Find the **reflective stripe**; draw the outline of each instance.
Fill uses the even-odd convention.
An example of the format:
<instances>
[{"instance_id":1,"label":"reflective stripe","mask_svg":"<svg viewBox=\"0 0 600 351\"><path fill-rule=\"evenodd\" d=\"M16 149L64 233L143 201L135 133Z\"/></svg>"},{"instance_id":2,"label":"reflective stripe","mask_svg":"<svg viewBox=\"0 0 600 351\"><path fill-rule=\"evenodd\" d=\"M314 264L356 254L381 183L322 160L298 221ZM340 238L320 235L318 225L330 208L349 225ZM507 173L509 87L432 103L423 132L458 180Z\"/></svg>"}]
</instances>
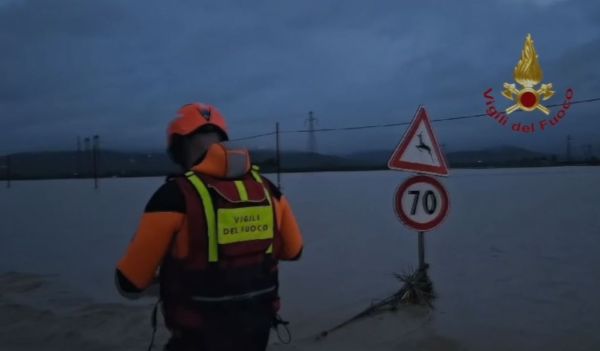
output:
<instances>
[{"instance_id":1,"label":"reflective stripe","mask_svg":"<svg viewBox=\"0 0 600 351\"><path fill-rule=\"evenodd\" d=\"M236 301L249 299L272 292L276 290L276 286L274 286L269 288L248 293L239 295L232 295L220 297L210 297L194 296L191 298L195 301L204 302L213 302Z\"/></svg>"},{"instance_id":2,"label":"reflective stripe","mask_svg":"<svg viewBox=\"0 0 600 351\"><path fill-rule=\"evenodd\" d=\"M262 179L257 171L258 169L258 167L257 166L253 166L251 171L252 175L256 181L262 184L263 183Z\"/></svg>"},{"instance_id":3,"label":"reflective stripe","mask_svg":"<svg viewBox=\"0 0 600 351\"><path fill-rule=\"evenodd\" d=\"M261 177L257 171L259 170L259 167L253 164L251 173L254 179L263 186L263 189L270 206L273 207L272 200L271 202L271 197L263 182ZM268 248L266 252L268 254L272 254L273 252L273 244L271 244ZM272 219L276 222L276 218Z\"/></svg>"},{"instance_id":4,"label":"reflective stripe","mask_svg":"<svg viewBox=\"0 0 600 351\"><path fill-rule=\"evenodd\" d=\"M248 201L248 194L246 189L242 181L237 180L237 181L234 182L240 196L240 200L243 201Z\"/></svg>"},{"instance_id":5,"label":"reflective stripe","mask_svg":"<svg viewBox=\"0 0 600 351\"><path fill-rule=\"evenodd\" d=\"M185 172L186 176L195 188L200 196L202 200L206 219L208 235L208 261L212 263L214 262L218 262L218 254L219 236L217 230L217 221L213 201L208 189L204 183L193 171ZM270 208L271 222L276 225L276 220L273 216L273 205L270 194L266 188L259 174L253 168L251 174L256 181L263 185L263 189ZM248 196L247 191L242 181L234 181L235 185L240 195L240 199L243 201L248 201ZM272 254L273 250L273 244L271 244L266 251L267 254ZM271 232L273 235L276 228L272 228ZM223 240L223 243L230 241L228 240ZM272 234L269 238L273 238ZM264 234L258 239L261 239ZM249 240L252 238L246 238Z\"/></svg>"},{"instance_id":6,"label":"reflective stripe","mask_svg":"<svg viewBox=\"0 0 600 351\"><path fill-rule=\"evenodd\" d=\"M261 176L254 170L252 170L251 173L254 179L259 183L263 185L263 189L266 197L270 205L272 206L271 196L270 195L262 180Z\"/></svg>"},{"instance_id":7,"label":"reflective stripe","mask_svg":"<svg viewBox=\"0 0 600 351\"><path fill-rule=\"evenodd\" d=\"M208 262L218 262L218 250L217 235L215 213L213 202L209 192L206 186L199 177L198 177L192 172L187 172L186 175L188 179L196 189L202 200L205 214L208 232Z\"/></svg>"}]
</instances>

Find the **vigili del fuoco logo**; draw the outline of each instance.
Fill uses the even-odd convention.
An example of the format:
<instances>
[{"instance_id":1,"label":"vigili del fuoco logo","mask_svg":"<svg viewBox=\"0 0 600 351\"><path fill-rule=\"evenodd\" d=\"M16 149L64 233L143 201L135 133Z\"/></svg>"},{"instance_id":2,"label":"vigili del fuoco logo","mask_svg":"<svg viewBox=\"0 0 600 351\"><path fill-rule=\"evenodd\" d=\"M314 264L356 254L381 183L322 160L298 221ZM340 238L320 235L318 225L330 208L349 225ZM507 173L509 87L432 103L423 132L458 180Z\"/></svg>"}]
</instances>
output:
<instances>
[{"instance_id":1,"label":"vigili del fuoco logo","mask_svg":"<svg viewBox=\"0 0 600 351\"><path fill-rule=\"evenodd\" d=\"M516 83L504 83L503 87L502 96L514 103L503 111L499 110L495 105L496 101L492 94L492 87L485 91L483 95L486 99L487 115L495 120L499 125L511 128L513 132L532 133L546 130L555 126L564 118L571 105L574 94L573 89L569 88L565 91L563 104L558 112L550 118L546 118L536 121L520 121L509 123L509 115L518 110L529 112L538 111L550 117L551 111L543 103L554 96L553 83L543 83L543 74L531 35L527 34L520 60L514 70L514 79ZM540 88L535 87L542 82Z\"/></svg>"}]
</instances>

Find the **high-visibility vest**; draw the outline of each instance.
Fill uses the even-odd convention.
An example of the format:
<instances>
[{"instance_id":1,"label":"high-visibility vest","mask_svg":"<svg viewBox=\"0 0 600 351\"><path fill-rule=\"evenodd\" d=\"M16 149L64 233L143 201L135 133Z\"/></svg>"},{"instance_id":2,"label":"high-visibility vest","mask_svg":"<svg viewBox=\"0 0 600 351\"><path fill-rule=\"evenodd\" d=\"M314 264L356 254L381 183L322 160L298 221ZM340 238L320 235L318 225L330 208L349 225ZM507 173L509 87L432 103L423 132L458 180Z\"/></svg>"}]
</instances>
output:
<instances>
[{"instance_id":1,"label":"high-visibility vest","mask_svg":"<svg viewBox=\"0 0 600 351\"><path fill-rule=\"evenodd\" d=\"M204 181L193 172L186 172L186 177L196 190L202 200L207 226L208 248L208 262L213 263L219 260L219 246L258 240L274 240L276 222L274 216L273 204L270 195L257 171L253 169L251 173L254 180L261 185L264 197L269 204L263 205L254 205L248 206L249 203L261 201L254 199L250 199L244 181L234 179L233 183L238 193L240 205L232 208L216 208L213 199ZM221 192L215 187L216 191L231 202L236 201ZM265 253L271 254L273 248L270 244Z\"/></svg>"},{"instance_id":2,"label":"high-visibility vest","mask_svg":"<svg viewBox=\"0 0 600 351\"><path fill-rule=\"evenodd\" d=\"M220 179L190 172L176 179L186 199L187 219L189 235L189 254L183 259L179 259L170 254L163 261L160 274L163 309L167 326L176 329L200 328L208 310L212 310L215 306L250 301L263 301L278 308L278 284L277 261L273 256L274 244L279 235L272 196L257 171L254 169L242 178L234 180Z\"/></svg>"}]
</instances>

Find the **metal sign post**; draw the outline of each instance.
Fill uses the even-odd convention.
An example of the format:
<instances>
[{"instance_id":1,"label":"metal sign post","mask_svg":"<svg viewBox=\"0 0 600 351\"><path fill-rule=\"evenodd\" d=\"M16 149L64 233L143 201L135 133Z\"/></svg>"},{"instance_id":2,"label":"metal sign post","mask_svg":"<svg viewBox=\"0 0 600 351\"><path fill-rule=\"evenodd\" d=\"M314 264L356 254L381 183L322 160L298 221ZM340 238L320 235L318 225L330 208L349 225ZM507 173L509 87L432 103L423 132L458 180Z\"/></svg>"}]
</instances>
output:
<instances>
[{"instance_id":1,"label":"metal sign post","mask_svg":"<svg viewBox=\"0 0 600 351\"><path fill-rule=\"evenodd\" d=\"M394 208L397 215L404 224L418 232L418 268L416 272L401 279L413 290L412 294L413 298L408 300L417 303L429 302L427 300L433 296L433 286L428 276L427 271L428 266L425 260L425 232L433 229L439 225L447 215L449 207L449 200L447 192L441 183L436 179L432 177L423 175L418 175L408 179L401 184L396 192Z\"/></svg>"},{"instance_id":2,"label":"metal sign post","mask_svg":"<svg viewBox=\"0 0 600 351\"><path fill-rule=\"evenodd\" d=\"M418 235L418 248L419 266L419 270L424 270L425 266L425 249L424 232L420 231Z\"/></svg>"},{"instance_id":3,"label":"metal sign post","mask_svg":"<svg viewBox=\"0 0 600 351\"><path fill-rule=\"evenodd\" d=\"M400 186L396 195L396 211L400 219L408 226L418 231L418 257L419 269L422 270L426 268L425 257L425 231L431 230L440 224L447 215L449 204L448 194L441 184L434 178L422 175L410 178Z\"/></svg>"}]
</instances>

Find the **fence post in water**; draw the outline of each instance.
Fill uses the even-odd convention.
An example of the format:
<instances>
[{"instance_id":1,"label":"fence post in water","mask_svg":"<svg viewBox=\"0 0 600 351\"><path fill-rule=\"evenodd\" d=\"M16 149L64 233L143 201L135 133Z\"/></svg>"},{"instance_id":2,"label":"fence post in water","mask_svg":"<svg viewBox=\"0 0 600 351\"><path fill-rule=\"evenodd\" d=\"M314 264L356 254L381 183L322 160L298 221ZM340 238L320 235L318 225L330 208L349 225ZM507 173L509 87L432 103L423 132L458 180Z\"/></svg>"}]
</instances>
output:
<instances>
[{"instance_id":1,"label":"fence post in water","mask_svg":"<svg viewBox=\"0 0 600 351\"><path fill-rule=\"evenodd\" d=\"M279 123L280 122L276 122L276 159L277 179L277 185L278 189L281 189L280 179L281 167L280 146L279 124Z\"/></svg>"},{"instance_id":2,"label":"fence post in water","mask_svg":"<svg viewBox=\"0 0 600 351\"><path fill-rule=\"evenodd\" d=\"M81 138L79 135L77 138L77 149L75 157L75 164L76 169L75 172L77 177L80 178L82 177L81 155Z\"/></svg>"},{"instance_id":3,"label":"fence post in water","mask_svg":"<svg viewBox=\"0 0 600 351\"><path fill-rule=\"evenodd\" d=\"M425 247L424 236L424 232L420 231L418 235L418 248L419 266L419 270L423 270L425 267Z\"/></svg>"}]
</instances>

